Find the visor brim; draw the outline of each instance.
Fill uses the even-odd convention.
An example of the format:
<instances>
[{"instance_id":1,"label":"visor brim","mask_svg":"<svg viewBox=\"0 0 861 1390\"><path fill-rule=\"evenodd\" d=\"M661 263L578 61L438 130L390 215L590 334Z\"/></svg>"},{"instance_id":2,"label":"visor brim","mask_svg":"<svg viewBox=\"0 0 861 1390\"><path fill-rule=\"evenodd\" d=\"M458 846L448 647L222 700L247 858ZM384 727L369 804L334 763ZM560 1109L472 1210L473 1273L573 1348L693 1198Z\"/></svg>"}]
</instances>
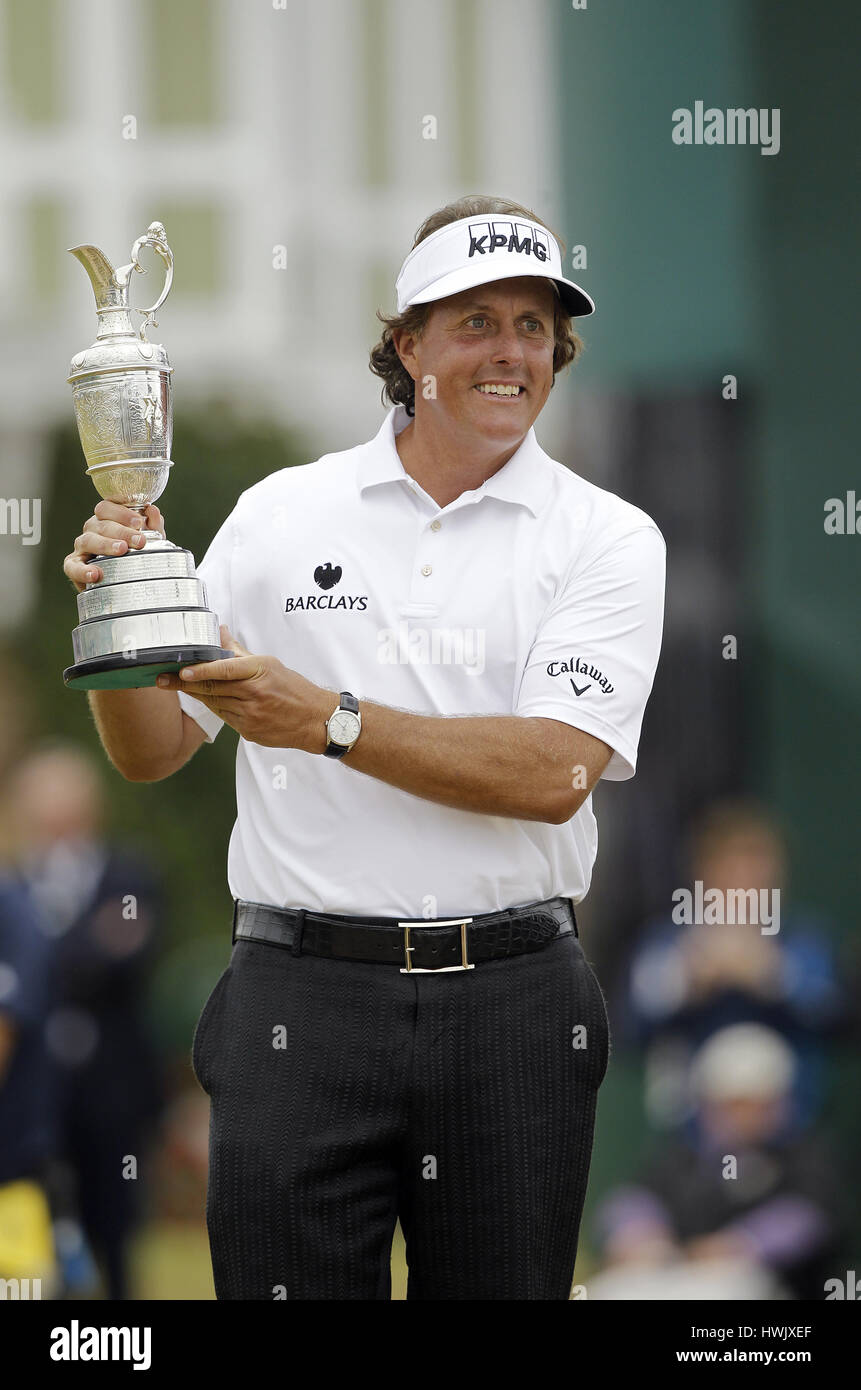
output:
<instances>
[{"instance_id":1,"label":"visor brim","mask_svg":"<svg viewBox=\"0 0 861 1390\"><path fill-rule=\"evenodd\" d=\"M526 270L519 260L508 269L494 267L492 272L479 265L460 268L445 275L412 296L399 312L414 305L429 303L454 296L468 289L509 278L528 276L552 280L558 286L561 301L567 313L574 317L586 317L595 311L595 303L586 292L572 281L547 273L544 269Z\"/></svg>"}]
</instances>

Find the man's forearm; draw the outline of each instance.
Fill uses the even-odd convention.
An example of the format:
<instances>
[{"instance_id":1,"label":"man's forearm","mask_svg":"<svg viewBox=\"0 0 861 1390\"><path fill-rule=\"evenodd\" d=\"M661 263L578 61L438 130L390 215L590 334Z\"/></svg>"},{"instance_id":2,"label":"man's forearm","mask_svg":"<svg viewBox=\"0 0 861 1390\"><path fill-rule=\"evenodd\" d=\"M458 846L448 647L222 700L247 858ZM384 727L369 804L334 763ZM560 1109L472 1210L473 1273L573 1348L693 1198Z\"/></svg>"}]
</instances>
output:
<instances>
[{"instance_id":1,"label":"man's forearm","mask_svg":"<svg viewBox=\"0 0 861 1390\"><path fill-rule=\"evenodd\" d=\"M611 756L606 745L555 720L514 716L441 717L415 714L361 700L362 731L354 748L344 757L344 765L423 798L458 809L541 822L562 823L573 815ZM325 720L339 703L337 693L326 694L318 719L319 737L312 751L322 752L326 743Z\"/></svg>"},{"instance_id":2,"label":"man's forearm","mask_svg":"<svg viewBox=\"0 0 861 1390\"><path fill-rule=\"evenodd\" d=\"M362 729L355 747L344 756L344 765L429 801L484 814L559 824L571 819L588 796L612 757L612 748L600 739L554 718L480 715L456 717L417 714L360 699ZM235 655L159 678L169 691L184 689L249 741L267 747L295 748L320 756L326 748L326 723L338 705L339 694L286 667L275 657L250 653L223 627L223 644Z\"/></svg>"},{"instance_id":3,"label":"man's forearm","mask_svg":"<svg viewBox=\"0 0 861 1390\"><path fill-rule=\"evenodd\" d=\"M171 771L181 748L183 735L183 713L176 693L150 687L141 689L88 691L88 699L101 741L110 760L120 773L130 780L157 780Z\"/></svg>"}]
</instances>

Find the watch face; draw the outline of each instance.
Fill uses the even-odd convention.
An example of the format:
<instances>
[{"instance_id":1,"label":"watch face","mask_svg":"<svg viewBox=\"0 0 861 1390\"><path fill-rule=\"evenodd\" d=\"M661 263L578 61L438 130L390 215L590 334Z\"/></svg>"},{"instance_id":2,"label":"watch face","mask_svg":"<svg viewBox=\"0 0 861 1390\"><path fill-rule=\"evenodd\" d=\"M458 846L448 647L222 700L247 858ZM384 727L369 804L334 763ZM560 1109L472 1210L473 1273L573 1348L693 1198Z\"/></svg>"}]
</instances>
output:
<instances>
[{"instance_id":1,"label":"watch face","mask_svg":"<svg viewBox=\"0 0 861 1390\"><path fill-rule=\"evenodd\" d=\"M328 723L328 736L331 741L342 746L347 746L351 744L357 739L360 729L360 722L358 716L350 711L338 710L331 717Z\"/></svg>"}]
</instances>

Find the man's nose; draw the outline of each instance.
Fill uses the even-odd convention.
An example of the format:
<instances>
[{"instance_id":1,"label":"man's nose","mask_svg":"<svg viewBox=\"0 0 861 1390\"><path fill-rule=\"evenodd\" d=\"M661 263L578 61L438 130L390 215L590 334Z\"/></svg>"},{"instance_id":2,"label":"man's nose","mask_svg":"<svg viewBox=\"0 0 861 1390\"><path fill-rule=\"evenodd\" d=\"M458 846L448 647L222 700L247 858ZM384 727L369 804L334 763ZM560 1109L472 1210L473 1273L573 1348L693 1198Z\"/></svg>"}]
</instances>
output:
<instances>
[{"instance_id":1,"label":"man's nose","mask_svg":"<svg viewBox=\"0 0 861 1390\"><path fill-rule=\"evenodd\" d=\"M492 346L492 360L497 361L519 361L522 356L522 346L515 324L500 326Z\"/></svg>"}]
</instances>

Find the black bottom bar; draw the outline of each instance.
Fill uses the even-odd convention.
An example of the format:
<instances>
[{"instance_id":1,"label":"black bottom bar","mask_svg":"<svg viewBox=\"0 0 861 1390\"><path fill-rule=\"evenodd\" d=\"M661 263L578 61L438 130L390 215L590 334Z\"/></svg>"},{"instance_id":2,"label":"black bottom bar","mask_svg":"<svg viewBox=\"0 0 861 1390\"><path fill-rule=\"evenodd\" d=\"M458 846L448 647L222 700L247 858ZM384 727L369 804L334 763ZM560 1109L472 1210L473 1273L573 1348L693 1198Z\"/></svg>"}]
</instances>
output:
<instances>
[{"instance_id":1,"label":"black bottom bar","mask_svg":"<svg viewBox=\"0 0 861 1390\"><path fill-rule=\"evenodd\" d=\"M85 660L65 669L63 673L64 684L70 689L128 689L154 686L158 675L164 673L176 673L184 666L224 659L235 655L231 651L215 646L195 646L140 648L133 659L118 654Z\"/></svg>"}]
</instances>

